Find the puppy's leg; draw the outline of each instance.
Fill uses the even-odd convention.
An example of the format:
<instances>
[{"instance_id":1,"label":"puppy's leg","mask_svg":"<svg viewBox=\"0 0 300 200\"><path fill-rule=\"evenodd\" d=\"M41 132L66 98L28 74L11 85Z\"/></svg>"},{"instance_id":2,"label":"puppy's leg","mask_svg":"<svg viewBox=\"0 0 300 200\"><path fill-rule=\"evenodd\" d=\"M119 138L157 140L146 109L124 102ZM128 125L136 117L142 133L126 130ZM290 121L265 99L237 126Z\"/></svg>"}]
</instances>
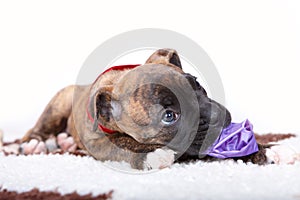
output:
<instances>
[{"instance_id":1,"label":"puppy's leg","mask_svg":"<svg viewBox=\"0 0 300 200\"><path fill-rule=\"evenodd\" d=\"M258 144L259 148L259 151L255 153L245 157L239 158L246 162L252 162L252 163L261 165L266 164L293 164L297 161L300 161L300 154L293 150L292 148L285 145L264 145Z\"/></svg>"},{"instance_id":2,"label":"puppy's leg","mask_svg":"<svg viewBox=\"0 0 300 200\"><path fill-rule=\"evenodd\" d=\"M148 153L144 162L144 168L149 169L162 169L168 167L169 167L173 164L175 160L175 154L177 153L170 149L166 149L161 148L157 149L153 152Z\"/></svg>"},{"instance_id":3,"label":"puppy's leg","mask_svg":"<svg viewBox=\"0 0 300 200\"><path fill-rule=\"evenodd\" d=\"M37 153L45 151L46 145L40 142L47 140L51 135L56 137L60 133L65 131L67 128L67 123L71 113L72 109L72 101L74 90L76 86L70 86L63 89L56 94L48 104L34 127L28 131L24 137L22 138L22 142L27 142L35 138L36 142L29 142L27 146L25 145L24 149L24 153Z\"/></svg>"},{"instance_id":4,"label":"puppy's leg","mask_svg":"<svg viewBox=\"0 0 300 200\"><path fill-rule=\"evenodd\" d=\"M92 139L86 142L85 143L87 148L90 153L94 157L99 160L105 161L109 160L114 161L124 161L129 163L132 168L141 170L160 169L170 167L174 163L175 159L176 152L168 148L158 144L146 144L140 143L135 140L131 137L125 134L119 133L115 133L117 134L108 135L101 137L98 136L98 139Z\"/></svg>"},{"instance_id":5,"label":"puppy's leg","mask_svg":"<svg viewBox=\"0 0 300 200\"><path fill-rule=\"evenodd\" d=\"M160 145L152 144L143 144L138 142L131 137L125 134L118 133L110 135L106 135L98 134L88 138L88 134L86 134L87 138L85 143L86 147L90 154L98 160L105 161L109 160L114 161L124 161L130 164L132 168L143 170L144 169L159 169L163 168L168 167L174 162L175 158L175 152L167 148ZM99 137L96 139L92 138Z\"/></svg>"}]
</instances>

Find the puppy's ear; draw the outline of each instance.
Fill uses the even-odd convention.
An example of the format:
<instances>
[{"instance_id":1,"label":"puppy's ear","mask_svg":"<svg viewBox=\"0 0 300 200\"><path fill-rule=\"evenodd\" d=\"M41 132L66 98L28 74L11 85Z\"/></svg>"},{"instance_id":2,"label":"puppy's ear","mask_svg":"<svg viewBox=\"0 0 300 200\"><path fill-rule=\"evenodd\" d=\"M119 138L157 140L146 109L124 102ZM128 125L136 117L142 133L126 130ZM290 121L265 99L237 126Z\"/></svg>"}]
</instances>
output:
<instances>
[{"instance_id":1,"label":"puppy's ear","mask_svg":"<svg viewBox=\"0 0 300 200\"><path fill-rule=\"evenodd\" d=\"M101 87L92 97L90 101L90 110L92 113L93 111L92 116L94 120L94 124L93 129L95 129L96 131L98 124L98 119L101 118L101 120L108 122L109 122L112 117L111 97L112 91L112 87Z\"/></svg>"},{"instance_id":2,"label":"puppy's ear","mask_svg":"<svg viewBox=\"0 0 300 200\"><path fill-rule=\"evenodd\" d=\"M181 70L182 68L181 64L180 59L177 52L173 49L163 48L165 49L160 49L156 51L147 59L146 64L156 64L173 65L179 67Z\"/></svg>"}]
</instances>

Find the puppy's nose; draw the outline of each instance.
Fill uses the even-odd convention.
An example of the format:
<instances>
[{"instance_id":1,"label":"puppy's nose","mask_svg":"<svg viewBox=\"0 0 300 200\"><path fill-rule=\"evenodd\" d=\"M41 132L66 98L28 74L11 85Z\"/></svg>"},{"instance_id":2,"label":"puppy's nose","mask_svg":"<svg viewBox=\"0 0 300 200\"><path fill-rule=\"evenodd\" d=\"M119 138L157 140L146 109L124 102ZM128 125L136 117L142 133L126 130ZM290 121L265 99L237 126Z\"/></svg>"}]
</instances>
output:
<instances>
[{"instance_id":1,"label":"puppy's nose","mask_svg":"<svg viewBox=\"0 0 300 200\"><path fill-rule=\"evenodd\" d=\"M210 126L221 126L225 128L226 127L230 124L231 120L231 116L229 112L225 107L218 103L212 100L208 101L210 102L205 103L204 107L202 107L202 113L200 109L200 112L202 115L201 119L202 118L207 119L207 122L208 120ZM201 107L200 108L201 110Z\"/></svg>"}]
</instances>

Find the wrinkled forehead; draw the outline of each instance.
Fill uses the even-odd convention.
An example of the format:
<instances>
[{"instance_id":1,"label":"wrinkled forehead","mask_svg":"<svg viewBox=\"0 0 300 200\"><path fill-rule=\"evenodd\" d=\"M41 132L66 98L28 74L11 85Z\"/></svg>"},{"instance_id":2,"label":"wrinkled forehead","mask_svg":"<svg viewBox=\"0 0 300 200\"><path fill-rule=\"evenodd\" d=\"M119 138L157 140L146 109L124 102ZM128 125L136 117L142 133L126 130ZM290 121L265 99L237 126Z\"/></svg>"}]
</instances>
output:
<instances>
[{"instance_id":1,"label":"wrinkled forehead","mask_svg":"<svg viewBox=\"0 0 300 200\"><path fill-rule=\"evenodd\" d=\"M172 90L165 86L160 84L150 83L151 84L140 85L142 86L136 88L129 98L130 103L138 102L145 105L147 109L147 105L155 104L159 104L165 107L167 106L178 105L178 100L176 96Z\"/></svg>"},{"instance_id":2,"label":"wrinkled forehead","mask_svg":"<svg viewBox=\"0 0 300 200\"><path fill-rule=\"evenodd\" d=\"M131 113L138 114L142 116L143 114L148 115L148 111L151 110L155 113L162 109L170 106L184 114L185 113L199 109L198 106L198 101L195 92L190 83L181 70L179 71L169 66L158 64L147 64L136 68L123 75L116 83L112 92L115 100L122 104L124 111Z\"/></svg>"},{"instance_id":3,"label":"wrinkled forehead","mask_svg":"<svg viewBox=\"0 0 300 200\"><path fill-rule=\"evenodd\" d=\"M157 92L162 91L167 89L171 91L175 94L181 91L184 87L188 87L189 83L185 77L183 72L180 68L159 64L146 64L138 67L123 74L116 82L112 91L114 96L119 98L123 97L127 97L134 93L138 88L148 89L149 93L151 90L152 85L152 90Z\"/></svg>"}]
</instances>

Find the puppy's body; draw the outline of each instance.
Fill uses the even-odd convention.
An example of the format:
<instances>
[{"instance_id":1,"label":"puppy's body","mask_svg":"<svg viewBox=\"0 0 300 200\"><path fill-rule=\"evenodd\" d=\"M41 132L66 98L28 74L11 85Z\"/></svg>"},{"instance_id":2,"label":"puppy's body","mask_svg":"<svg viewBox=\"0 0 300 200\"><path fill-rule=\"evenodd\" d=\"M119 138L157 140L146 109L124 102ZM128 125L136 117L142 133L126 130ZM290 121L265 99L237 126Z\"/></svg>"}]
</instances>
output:
<instances>
[{"instance_id":1,"label":"puppy's body","mask_svg":"<svg viewBox=\"0 0 300 200\"><path fill-rule=\"evenodd\" d=\"M147 60L145 65L136 67L144 69L143 73L139 73L126 79L127 74L134 72L135 67L125 67L121 70L111 70L101 75L91 86L80 86L76 85L67 87L60 91L49 103L36 124L23 138L23 142L33 139L44 141L52 135L65 131L72 135L79 148L85 149L94 157L99 160L125 161L129 163L135 168L141 169L145 167L145 161L151 152L161 148L169 148L168 145L180 128L180 124L185 116L181 113L180 102L168 87L164 87L160 84L153 84L143 85L143 81L147 80L154 74L161 83L171 86L180 87L184 84L181 79L182 75L195 94L187 94L187 99L196 94L196 101L186 101L188 113L192 113L199 108L200 112L197 121L196 134L189 147L185 148L185 152L181 159L198 158L199 152L207 133L208 129L218 133L231 122L230 113L221 105L208 98L206 93L193 76L184 73L181 68L181 63L175 50L163 49L156 52ZM242 158L257 163L264 163L266 159L263 147L260 146L260 152ZM165 114L167 122L161 123L157 118L161 112ZM132 94L124 100L124 94L132 89ZM106 133L100 126L108 130L113 130L114 134ZM164 75L171 70L176 76ZM152 72L159 68L160 72ZM158 130L156 126L162 126ZM134 88L137 84L139 88ZM175 146L173 151L177 151ZM167 71L163 70L168 67ZM189 134L189 130L185 131Z\"/></svg>"}]
</instances>

